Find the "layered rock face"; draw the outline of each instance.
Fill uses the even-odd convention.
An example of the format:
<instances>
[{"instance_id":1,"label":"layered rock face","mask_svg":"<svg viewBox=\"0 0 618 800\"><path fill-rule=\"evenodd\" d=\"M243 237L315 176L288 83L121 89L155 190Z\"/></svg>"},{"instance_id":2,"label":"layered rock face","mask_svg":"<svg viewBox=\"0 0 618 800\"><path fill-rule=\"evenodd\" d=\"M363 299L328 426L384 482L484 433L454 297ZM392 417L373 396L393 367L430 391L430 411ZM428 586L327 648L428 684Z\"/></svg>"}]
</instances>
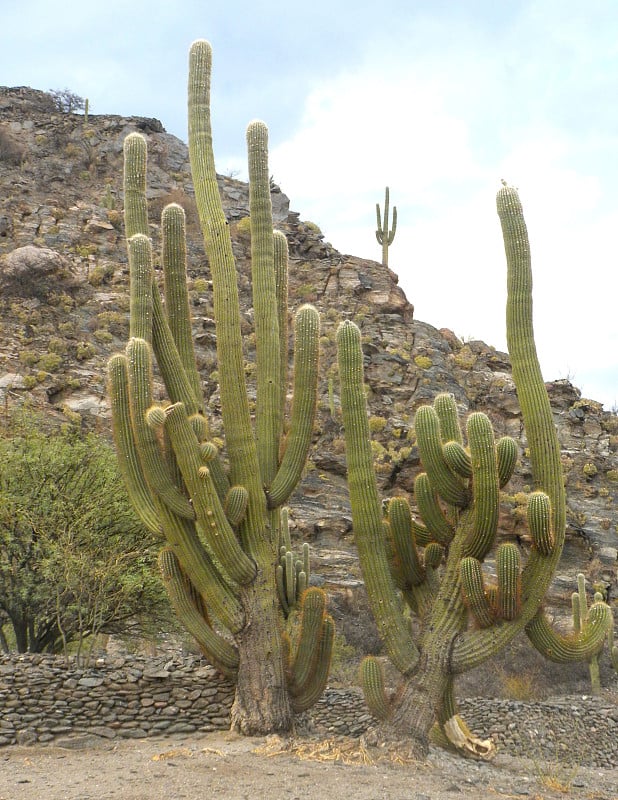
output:
<instances>
[{"instance_id":1,"label":"layered rock face","mask_svg":"<svg viewBox=\"0 0 618 800\"><path fill-rule=\"evenodd\" d=\"M166 202L178 202L187 210L190 294L194 315L194 334L215 435L219 424L214 325L209 270L198 225L185 143L166 133L158 120L90 115L86 124L82 115L59 112L49 94L22 87L0 89L0 302L2 326L0 341L0 393L7 409L28 399L59 419L68 418L109 435L109 408L105 394L106 359L124 345L128 329L128 276L123 232L122 149L125 135L139 129L148 139L151 229L155 250L159 243L159 214ZM415 318L413 306L397 284L397 276L378 262L339 253L312 223L302 221L278 186L271 187L275 222L288 238L290 253L290 293L293 303L313 302L322 313L320 408L310 465L291 506L292 527L313 547L314 573L342 602L361 582L352 539L336 369L335 332L340 320L349 318L361 325L377 470L383 495L410 494L419 465L413 426L414 411L442 391L452 392L463 415L474 409L489 413L497 435L510 434L522 445L522 464L504 497L503 534L528 549L522 491L531 483L520 414L507 355L480 341L461 342L450 330L439 330ZM566 614L578 571L607 591L610 601L618 595L618 418L592 399L586 399L566 380L547 384L562 447L569 508L568 540L561 567L554 581L550 604ZM247 326L246 353L248 382L252 380L254 342L251 335L249 239L242 221L248 214L248 185L221 175L219 183L232 235Z\"/></svg>"}]
</instances>

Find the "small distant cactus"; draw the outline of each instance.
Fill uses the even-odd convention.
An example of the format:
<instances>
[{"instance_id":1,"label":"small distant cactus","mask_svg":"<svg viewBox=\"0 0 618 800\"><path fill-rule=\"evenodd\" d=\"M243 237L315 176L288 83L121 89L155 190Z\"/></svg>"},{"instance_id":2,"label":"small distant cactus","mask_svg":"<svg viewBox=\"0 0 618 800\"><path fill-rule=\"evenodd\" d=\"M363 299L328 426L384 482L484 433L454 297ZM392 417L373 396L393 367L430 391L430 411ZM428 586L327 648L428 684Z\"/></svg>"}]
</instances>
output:
<instances>
[{"instance_id":1,"label":"small distant cactus","mask_svg":"<svg viewBox=\"0 0 618 800\"><path fill-rule=\"evenodd\" d=\"M377 241L382 247L382 264L388 267L388 249L394 240L397 224L397 209L395 205L393 208L392 227L389 231L389 188L386 186L385 193L384 216L382 221L379 202L376 205L377 227L376 234Z\"/></svg>"},{"instance_id":2,"label":"small distant cactus","mask_svg":"<svg viewBox=\"0 0 618 800\"><path fill-rule=\"evenodd\" d=\"M573 627L575 633L579 635L588 623L590 610L587 601L585 584L586 580L583 573L579 573L577 577L577 591L572 593L571 597L572 605ZM599 657L603 648L604 641L602 640L599 645L597 651L592 653L588 659L589 669L593 693L599 693L601 689L599 663ZM612 640L608 650L612 658L613 642L613 620L610 614L608 620L607 632L608 640ZM594 604L604 603L603 595L599 592L594 592Z\"/></svg>"}]
</instances>

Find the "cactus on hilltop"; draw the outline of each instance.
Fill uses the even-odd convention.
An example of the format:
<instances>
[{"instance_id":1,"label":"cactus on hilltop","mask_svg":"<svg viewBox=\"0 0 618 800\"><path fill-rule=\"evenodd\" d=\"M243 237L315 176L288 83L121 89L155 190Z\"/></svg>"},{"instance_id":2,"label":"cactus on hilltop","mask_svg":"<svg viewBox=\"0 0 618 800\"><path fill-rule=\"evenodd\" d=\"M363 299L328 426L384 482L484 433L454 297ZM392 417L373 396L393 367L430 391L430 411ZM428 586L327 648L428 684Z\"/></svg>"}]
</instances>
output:
<instances>
[{"instance_id":1,"label":"cactus on hilltop","mask_svg":"<svg viewBox=\"0 0 618 800\"><path fill-rule=\"evenodd\" d=\"M607 632L609 608L603 603L593 603L579 632L566 636L554 631L543 611L543 599L560 558L564 540L566 507L559 445L536 352L532 323L532 280L528 237L517 190L504 186L497 199L508 261L507 340L532 463L535 490L529 495L527 517L533 546L525 559L517 543L505 539L499 532L500 494L514 471L519 447L509 436L495 440L489 417L477 411L468 416L463 434L455 401L450 394L439 394L432 405L418 407L414 424L423 471L416 478L414 488L415 515L406 497L391 498L384 516L374 472L363 376L363 358L360 331L352 321L343 321L338 330L339 366L349 488L354 532L371 608L391 661L401 675L401 687L391 696L386 692L380 664L371 657L363 663L361 674L367 703L380 722L373 732L375 739L404 740L413 756L425 754L431 732L465 755L487 759L494 751L493 742L473 736L458 712L454 691L455 677L494 656L517 634L524 631L538 650L555 661L585 660L597 651ZM488 559L495 560L495 578L486 567ZM410 626L410 614L419 624Z\"/></svg>"},{"instance_id":2,"label":"cactus on hilltop","mask_svg":"<svg viewBox=\"0 0 618 800\"><path fill-rule=\"evenodd\" d=\"M379 203L376 203L376 212L377 222L376 237L378 242L382 248L382 264L388 267L388 249L394 240L397 224L397 208L393 205L392 226L389 230L389 188L386 186L385 193L384 215L382 219Z\"/></svg>"},{"instance_id":3,"label":"cactus on hilltop","mask_svg":"<svg viewBox=\"0 0 618 800\"><path fill-rule=\"evenodd\" d=\"M225 433L225 456L212 439L194 352L187 286L184 210L174 203L164 208L161 223L164 303L155 277L146 203L147 140L136 132L125 139L125 222L130 268L130 337L125 351L109 361L109 389L118 457L131 498L144 523L166 540L160 555L161 572L175 610L210 662L237 684L231 727L245 734L291 731L294 713L306 709L319 698L327 679L334 632L322 590L306 587L308 552L299 575L286 577L292 596L285 594L283 610L278 600L277 581L281 542L281 509L298 483L309 448L316 405L318 362L319 318L315 308L304 304L295 314L293 398L289 423L285 420L288 368L287 243L283 234L273 231L268 168L267 129L261 121L249 124L247 135L249 165L253 300L256 342L257 380L254 422L246 381L236 269L229 232L218 189L212 146L210 115L211 47L203 40L191 46L189 69L189 152L197 206L212 277L222 421ZM291 649L283 621L291 603L299 603L301 632L296 650ZM153 381L155 363L169 399L156 402Z\"/></svg>"}]
</instances>

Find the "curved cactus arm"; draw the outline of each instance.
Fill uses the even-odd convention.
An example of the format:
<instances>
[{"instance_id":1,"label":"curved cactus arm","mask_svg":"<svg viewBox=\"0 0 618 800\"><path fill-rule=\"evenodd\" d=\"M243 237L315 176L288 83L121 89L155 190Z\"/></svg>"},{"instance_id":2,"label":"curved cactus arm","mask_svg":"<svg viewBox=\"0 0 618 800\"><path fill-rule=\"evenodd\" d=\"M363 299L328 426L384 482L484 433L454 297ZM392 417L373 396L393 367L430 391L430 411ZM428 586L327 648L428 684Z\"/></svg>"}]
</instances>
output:
<instances>
[{"instance_id":1,"label":"curved cactus arm","mask_svg":"<svg viewBox=\"0 0 618 800\"><path fill-rule=\"evenodd\" d=\"M318 311L312 305L303 305L296 314L295 328L294 386L291 419L291 428L285 443L285 451L274 481L268 490L268 503L272 509L285 503L300 480L311 442L317 401L318 361L320 324Z\"/></svg>"},{"instance_id":2,"label":"curved cactus arm","mask_svg":"<svg viewBox=\"0 0 618 800\"><path fill-rule=\"evenodd\" d=\"M469 452L464 448L462 444L456 441L447 441L443 447L443 455L447 464L452 471L463 478L468 479L472 477L473 472L471 458Z\"/></svg>"},{"instance_id":3,"label":"curved cactus arm","mask_svg":"<svg viewBox=\"0 0 618 800\"><path fill-rule=\"evenodd\" d=\"M164 413L165 430L169 437L185 484L189 493L198 524L205 534L214 554L232 580L241 585L251 582L256 576L256 566L253 560L243 551L227 518L216 491L209 468L205 465L200 457L199 446L183 405L178 403L167 407Z\"/></svg>"},{"instance_id":4,"label":"curved cactus arm","mask_svg":"<svg viewBox=\"0 0 618 800\"><path fill-rule=\"evenodd\" d=\"M245 488L241 486L236 486L230 488L225 497L224 507L226 516L231 525L236 526L244 519L246 512L248 501L248 494Z\"/></svg>"},{"instance_id":5,"label":"curved cactus arm","mask_svg":"<svg viewBox=\"0 0 618 800\"><path fill-rule=\"evenodd\" d=\"M164 288L166 316L181 362L198 404L202 403L203 392L201 378L197 369L193 340L187 283L186 244L186 225L184 208L177 204L169 204L163 210L161 218L162 248L162 258L164 277Z\"/></svg>"},{"instance_id":6,"label":"curved cactus arm","mask_svg":"<svg viewBox=\"0 0 618 800\"><path fill-rule=\"evenodd\" d=\"M498 471L500 488L503 488L510 480L514 471L517 462L518 454L518 450L517 443L510 437L506 436L500 438L496 443L496 453L498 465Z\"/></svg>"},{"instance_id":7,"label":"curved cactus arm","mask_svg":"<svg viewBox=\"0 0 618 800\"><path fill-rule=\"evenodd\" d=\"M201 596L208 598L209 607L212 612L228 630L234 634L241 630L245 622L244 613L238 599L238 588L223 575L219 566L214 563L213 558L202 542L206 539L198 531L194 522L180 517L171 512L166 505L155 498L155 504L167 542L182 565L190 581Z\"/></svg>"},{"instance_id":8,"label":"curved cactus arm","mask_svg":"<svg viewBox=\"0 0 618 800\"><path fill-rule=\"evenodd\" d=\"M272 208L270 193L268 158L268 130L261 121L254 121L247 127L247 137L251 234L251 260L257 373L256 410L256 435L262 480L265 486L270 485L276 473L278 462L279 438L282 426L280 384L281 375L278 303L274 267L274 250Z\"/></svg>"},{"instance_id":9,"label":"curved cactus arm","mask_svg":"<svg viewBox=\"0 0 618 800\"><path fill-rule=\"evenodd\" d=\"M420 473L416 478L414 484L414 493L419 513L430 535L431 539L445 545L452 540L455 530L453 526L446 517L439 503L438 496L432 485L428 473Z\"/></svg>"},{"instance_id":10,"label":"curved cactus arm","mask_svg":"<svg viewBox=\"0 0 618 800\"><path fill-rule=\"evenodd\" d=\"M419 654L403 615L391 574L383 536L382 507L373 470L373 458L363 379L363 359L359 329L353 322L345 321L339 325L337 336L342 412L345 435L348 481L355 537L372 611L381 635L393 664L403 674L411 673L418 660Z\"/></svg>"},{"instance_id":11,"label":"curved cactus arm","mask_svg":"<svg viewBox=\"0 0 618 800\"><path fill-rule=\"evenodd\" d=\"M537 650L550 660L556 663L564 663L588 660L602 649L606 635L612 620L611 609L604 603L595 603L589 609L587 621L578 635L563 635L555 631L542 610L537 613L527 626L526 632L530 640Z\"/></svg>"},{"instance_id":12,"label":"curved cactus arm","mask_svg":"<svg viewBox=\"0 0 618 800\"><path fill-rule=\"evenodd\" d=\"M326 616L326 595L323 590L314 587L308 590L304 595L301 602L301 621L299 638L294 659L289 671L288 686L293 697L301 694L310 680L316 665L317 647L323 632L323 624Z\"/></svg>"},{"instance_id":13,"label":"curved cactus arm","mask_svg":"<svg viewBox=\"0 0 618 800\"><path fill-rule=\"evenodd\" d=\"M417 437L417 443L422 463L432 485L440 496L447 504L457 507L465 507L469 502L469 492L463 480L451 470L444 458L442 447L443 441L441 436L440 419L435 409L428 405L419 407L415 416L415 429Z\"/></svg>"},{"instance_id":14,"label":"curved cactus arm","mask_svg":"<svg viewBox=\"0 0 618 800\"><path fill-rule=\"evenodd\" d=\"M401 568L402 575L408 585L417 586L425 580L425 572L418 553L412 531L412 521L410 507L406 499L401 497L394 497L388 502L388 518L390 531L396 556Z\"/></svg>"},{"instance_id":15,"label":"curved cactus arm","mask_svg":"<svg viewBox=\"0 0 618 800\"><path fill-rule=\"evenodd\" d=\"M300 713L312 707L321 696L326 688L332 655L335 631L334 620L327 614L323 619L322 629L317 647L314 669L311 674L310 679L296 694L291 696L291 704L295 713Z\"/></svg>"},{"instance_id":16,"label":"curved cactus arm","mask_svg":"<svg viewBox=\"0 0 618 800\"><path fill-rule=\"evenodd\" d=\"M372 656L367 656L361 663L359 672L361 685L366 704L371 714L377 719L382 721L386 721L391 713L390 700L385 690L384 673L380 662Z\"/></svg>"},{"instance_id":17,"label":"curved cactus arm","mask_svg":"<svg viewBox=\"0 0 618 800\"><path fill-rule=\"evenodd\" d=\"M142 134L133 132L126 137L123 144L124 160L124 214L125 234L127 239L131 239L135 234L142 234L148 236L149 230L146 192L147 170L147 149L146 140Z\"/></svg>"},{"instance_id":18,"label":"curved cactus arm","mask_svg":"<svg viewBox=\"0 0 618 800\"><path fill-rule=\"evenodd\" d=\"M195 638L198 644L209 661L227 677L234 680L236 676L239 662L238 652L236 647L213 630L203 615L197 608L188 585L188 578L183 574L178 560L170 548L164 548L159 555L159 565L163 581L177 616L186 628Z\"/></svg>"},{"instance_id":19,"label":"curved cactus arm","mask_svg":"<svg viewBox=\"0 0 618 800\"><path fill-rule=\"evenodd\" d=\"M136 444L145 478L152 492L162 499L174 513L188 519L194 519L194 511L188 499L174 482L170 468L161 450L158 438L146 420L146 413L152 406L152 363L149 345L145 340L132 338L128 343L126 351L131 418Z\"/></svg>"},{"instance_id":20,"label":"curved cactus arm","mask_svg":"<svg viewBox=\"0 0 618 800\"><path fill-rule=\"evenodd\" d=\"M148 529L156 533L161 533L161 525L155 509L151 492L144 475L132 432L130 413L128 387L128 370L126 357L122 354L116 354L108 361L108 394L111 406L113 433L119 467L133 505L139 516Z\"/></svg>"},{"instance_id":21,"label":"curved cactus arm","mask_svg":"<svg viewBox=\"0 0 618 800\"><path fill-rule=\"evenodd\" d=\"M464 555L474 557L482 561L493 545L497 530L499 511L499 482L493 430L487 415L478 412L470 415L467 422L467 430L473 474L472 482L474 522L470 537L464 546Z\"/></svg>"}]
</instances>

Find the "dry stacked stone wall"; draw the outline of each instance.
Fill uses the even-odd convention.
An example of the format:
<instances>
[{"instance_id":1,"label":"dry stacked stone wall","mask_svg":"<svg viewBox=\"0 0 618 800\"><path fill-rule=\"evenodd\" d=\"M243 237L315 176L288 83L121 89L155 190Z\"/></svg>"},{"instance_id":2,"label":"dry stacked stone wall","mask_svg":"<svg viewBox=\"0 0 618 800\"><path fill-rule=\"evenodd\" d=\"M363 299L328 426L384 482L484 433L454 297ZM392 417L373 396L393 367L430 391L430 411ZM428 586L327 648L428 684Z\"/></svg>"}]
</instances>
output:
<instances>
[{"instance_id":1,"label":"dry stacked stone wall","mask_svg":"<svg viewBox=\"0 0 618 800\"><path fill-rule=\"evenodd\" d=\"M62 658L39 655L0 656L0 745L50 743L69 747L86 745L94 736L108 739L200 734L229 728L229 712L233 699L233 686L199 658L157 660L132 656L97 661L92 668L69 667ZM502 752L536 759L563 760L571 764L615 768L618 764L618 685L598 697L586 695L555 698L536 703L502 699L470 698L460 701L461 712L473 731L493 738ZM324 736L361 735L373 723L358 689L328 688L319 703L305 717L306 727Z\"/></svg>"}]
</instances>

